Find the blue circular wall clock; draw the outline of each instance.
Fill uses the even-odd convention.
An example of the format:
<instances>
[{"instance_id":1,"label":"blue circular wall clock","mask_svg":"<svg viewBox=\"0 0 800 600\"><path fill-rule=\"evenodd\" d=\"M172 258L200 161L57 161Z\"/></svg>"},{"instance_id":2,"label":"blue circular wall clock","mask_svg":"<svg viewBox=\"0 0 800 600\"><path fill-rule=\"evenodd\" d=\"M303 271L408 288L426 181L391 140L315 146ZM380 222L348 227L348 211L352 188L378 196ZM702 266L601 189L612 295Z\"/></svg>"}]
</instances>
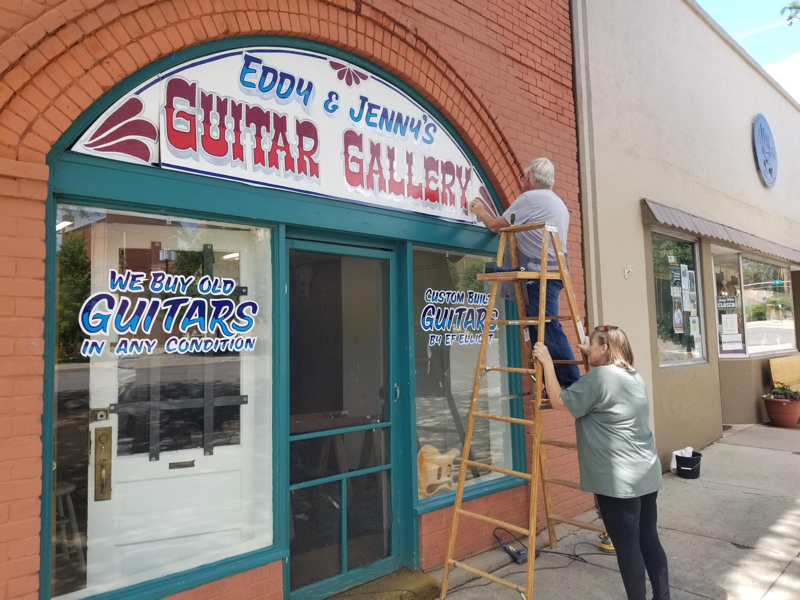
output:
<instances>
[{"instance_id":1,"label":"blue circular wall clock","mask_svg":"<svg viewBox=\"0 0 800 600\"><path fill-rule=\"evenodd\" d=\"M775 183L777 175L777 158L774 140L768 123L762 114L758 114L755 119L753 125L753 145L757 169L764 184L768 187L772 187Z\"/></svg>"}]
</instances>

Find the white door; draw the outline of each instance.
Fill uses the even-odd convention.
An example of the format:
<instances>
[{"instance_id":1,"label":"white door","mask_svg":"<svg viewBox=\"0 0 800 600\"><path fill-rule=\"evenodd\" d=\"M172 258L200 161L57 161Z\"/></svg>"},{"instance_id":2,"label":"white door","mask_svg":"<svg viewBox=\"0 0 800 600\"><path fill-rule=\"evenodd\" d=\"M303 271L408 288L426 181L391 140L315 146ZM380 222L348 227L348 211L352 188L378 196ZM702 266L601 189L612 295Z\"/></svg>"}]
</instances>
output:
<instances>
[{"instance_id":1,"label":"white door","mask_svg":"<svg viewBox=\"0 0 800 600\"><path fill-rule=\"evenodd\" d=\"M263 230L205 227L201 228L177 227L169 222L120 217L91 226L92 293L109 291L109 269L160 272L215 270L213 275L235 279L234 301L255 300L261 308L254 329L246 335L258 336L254 351L168 354L164 344L168 337L204 337L198 333L166 333L156 325L150 337L160 340L152 355L120 358L112 350L122 337L110 333L107 350L91 359L90 382L91 411L87 535L87 586L82 595L119 587L169 574L270 544L272 528L271 415L271 278L268 234ZM110 468L95 466L104 442L110 444ZM161 294L162 298L181 294Z\"/></svg>"}]
</instances>

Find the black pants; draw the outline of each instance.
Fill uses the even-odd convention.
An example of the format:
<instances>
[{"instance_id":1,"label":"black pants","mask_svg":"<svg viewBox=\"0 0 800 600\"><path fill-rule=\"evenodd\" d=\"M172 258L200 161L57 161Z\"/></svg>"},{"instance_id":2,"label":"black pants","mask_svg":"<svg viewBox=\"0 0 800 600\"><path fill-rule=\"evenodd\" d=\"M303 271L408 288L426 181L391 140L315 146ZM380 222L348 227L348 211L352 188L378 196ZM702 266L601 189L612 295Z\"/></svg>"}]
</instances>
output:
<instances>
[{"instance_id":1,"label":"black pants","mask_svg":"<svg viewBox=\"0 0 800 600\"><path fill-rule=\"evenodd\" d=\"M657 508L656 503L657 491L644 496L635 498L617 498L596 494L598 504L605 527L614 545L620 570L628 600L646 600L645 581L645 570L648 574L653 590L654 600L670 600L667 559L657 533Z\"/></svg>"}]
</instances>

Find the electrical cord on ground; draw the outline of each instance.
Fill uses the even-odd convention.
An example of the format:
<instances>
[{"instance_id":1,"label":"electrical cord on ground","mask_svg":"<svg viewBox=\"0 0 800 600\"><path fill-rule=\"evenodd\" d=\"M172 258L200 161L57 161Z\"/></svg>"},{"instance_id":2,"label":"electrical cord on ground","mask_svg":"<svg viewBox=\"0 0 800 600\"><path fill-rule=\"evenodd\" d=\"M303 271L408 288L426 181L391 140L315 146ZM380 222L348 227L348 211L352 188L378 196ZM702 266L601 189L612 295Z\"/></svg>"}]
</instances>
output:
<instances>
[{"instance_id":1,"label":"electrical cord on ground","mask_svg":"<svg viewBox=\"0 0 800 600\"><path fill-rule=\"evenodd\" d=\"M616 555L608 552L601 551L599 552L585 552L579 556L588 556L592 555L605 556L614 556ZM589 542L577 542L573 548L573 550L579 545L588 545L596 549L598 546Z\"/></svg>"},{"instance_id":2,"label":"electrical cord on ground","mask_svg":"<svg viewBox=\"0 0 800 600\"><path fill-rule=\"evenodd\" d=\"M577 542L573 547L572 553L552 550L540 549L541 554L550 554L563 556L569 558L570 562L565 565L550 567L535 567L535 571L556 570L568 568L575 562L579 562L596 566L583 558L584 556L599 555L608 557L613 555L603 552L587 552L580 554L576 553L577 546L582 545L586 545L599 549L599 546L588 542ZM466 584L453 589L463 590L471 588L484 587L490 585L495 582L489 582L477 584ZM528 569L522 570L511 571L505 574L504 577L519 574L526 574ZM506 565L504 565L490 572L491 575L515 562L512 561Z\"/></svg>"}]
</instances>

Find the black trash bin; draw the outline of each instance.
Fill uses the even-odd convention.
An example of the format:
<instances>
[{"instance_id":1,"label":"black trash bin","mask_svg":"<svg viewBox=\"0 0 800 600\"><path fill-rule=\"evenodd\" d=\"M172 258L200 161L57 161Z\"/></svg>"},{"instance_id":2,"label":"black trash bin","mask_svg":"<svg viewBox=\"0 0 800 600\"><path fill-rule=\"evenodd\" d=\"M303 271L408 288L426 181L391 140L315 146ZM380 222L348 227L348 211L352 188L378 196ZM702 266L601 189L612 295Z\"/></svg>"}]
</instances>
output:
<instances>
[{"instance_id":1,"label":"black trash bin","mask_svg":"<svg viewBox=\"0 0 800 600\"><path fill-rule=\"evenodd\" d=\"M702 454L693 450L691 457L676 456L677 468L677 476L688 479L695 479L700 477L700 465Z\"/></svg>"}]
</instances>

